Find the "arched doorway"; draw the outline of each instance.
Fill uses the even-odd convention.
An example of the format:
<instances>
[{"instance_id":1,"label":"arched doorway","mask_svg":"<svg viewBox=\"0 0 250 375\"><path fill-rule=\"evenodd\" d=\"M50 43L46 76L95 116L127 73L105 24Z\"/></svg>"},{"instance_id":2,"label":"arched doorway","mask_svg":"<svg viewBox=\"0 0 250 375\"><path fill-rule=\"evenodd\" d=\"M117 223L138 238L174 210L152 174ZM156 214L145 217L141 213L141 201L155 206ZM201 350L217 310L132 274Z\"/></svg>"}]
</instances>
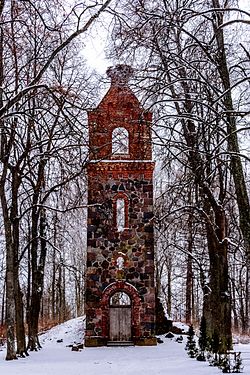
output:
<instances>
[{"instance_id":1,"label":"arched doorway","mask_svg":"<svg viewBox=\"0 0 250 375\"><path fill-rule=\"evenodd\" d=\"M131 305L131 300L128 294L123 291L118 291L111 296L109 304L109 340L113 342L117 342L131 341L132 329L131 318L132 320Z\"/></svg>"},{"instance_id":2,"label":"arched doorway","mask_svg":"<svg viewBox=\"0 0 250 375\"><path fill-rule=\"evenodd\" d=\"M111 314L116 314L116 318L119 313L119 309L116 313L115 309L119 308L124 309L128 308L128 311L130 310L130 340L125 340L128 341L136 342L141 335L140 326L140 315L141 301L137 291L135 287L128 283L124 281L116 281L108 286L103 292L101 301L102 319L102 332L103 336L107 341L111 341L110 337L113 333L115 328L110 328L110 324L113 319ZM129 312L127 313L126 319L129 319ZM119 303L117 303L117 298L119 298ZM112 312L112 307L114 309Z\"/></svg>"}]
</instances>

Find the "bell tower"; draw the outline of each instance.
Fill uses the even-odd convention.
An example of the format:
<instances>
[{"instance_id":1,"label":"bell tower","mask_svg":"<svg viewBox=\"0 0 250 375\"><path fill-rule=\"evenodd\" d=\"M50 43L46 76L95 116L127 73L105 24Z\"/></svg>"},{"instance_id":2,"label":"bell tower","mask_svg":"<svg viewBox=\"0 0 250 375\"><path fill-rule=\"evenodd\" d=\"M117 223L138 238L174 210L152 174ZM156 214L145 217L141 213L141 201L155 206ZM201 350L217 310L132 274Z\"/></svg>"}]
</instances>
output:
<instances>
[{"instance_id":1,"label":"bell tower","mask_svg":"<svg viewBox=\"0 0 250 375\"><path fill-rule=\"evenodd\" d=\"M87 171L88 179L88 230L85 304L86 316L85 346L122 345L132 344L139 345L156 345L156 340L154 335L155 321L154 241L153 222L153 171L151 133L152 113L143 109L138 100L128 85L129 79L133 73L132 67L125 65L118 65L108 69L107 74L111 81L111 85L108 91L96 109L88 113L90 159Z\"/></svg>"}]
</instances>

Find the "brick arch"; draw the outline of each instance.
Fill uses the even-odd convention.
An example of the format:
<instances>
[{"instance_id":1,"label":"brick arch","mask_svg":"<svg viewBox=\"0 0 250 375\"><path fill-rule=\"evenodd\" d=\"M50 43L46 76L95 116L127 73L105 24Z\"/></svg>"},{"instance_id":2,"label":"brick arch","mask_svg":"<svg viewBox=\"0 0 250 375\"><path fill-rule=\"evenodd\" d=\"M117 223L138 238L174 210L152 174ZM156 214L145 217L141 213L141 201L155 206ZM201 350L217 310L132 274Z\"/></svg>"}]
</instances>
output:
<instances>
[{"instance_id":1,"label":"brick arch","mask_svg":"<svg viewBox=\"0 0 250 375\"><path fill-rule=\"evenodd\" d=\"M124 281L116 281L108 286L104 291L101 299L102 319L102 334L107 340L109 336L109 303L110 299L116 292L123 291L128 294L131 299L132 317L132 338L136 338L140 337L140 315L141 299L135 287L128 283Z\"/></svg>"}]
</instances>

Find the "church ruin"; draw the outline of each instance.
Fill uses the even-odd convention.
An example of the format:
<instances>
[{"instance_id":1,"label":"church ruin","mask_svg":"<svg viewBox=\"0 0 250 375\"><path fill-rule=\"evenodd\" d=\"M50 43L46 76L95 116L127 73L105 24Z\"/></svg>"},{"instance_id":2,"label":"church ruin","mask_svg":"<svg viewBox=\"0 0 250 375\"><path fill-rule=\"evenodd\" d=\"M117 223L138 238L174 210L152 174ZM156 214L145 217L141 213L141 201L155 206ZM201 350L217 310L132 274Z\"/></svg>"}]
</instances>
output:
<instances>
[{"instance_id":1,"label":"church ruin","mask_svg":"<svg viewBox=\"0 0 250 375\"><path fill-rule=\"evenodd\" d=\"M131 344L140 345L155 345L155 299L154 254L153 207L153 179L154 163L152 159L151 129L152 113L143 109L138 100L127 84L132 73L132 68L126 65L118 65L107 70L107 74L111 79L111 86L97 108L88 113L89 139L91 154L87 171L88 179L88 229L87 248L86 293L85 297L86 319L85 346L91 347L116 344L121 345Z\"/></svg>"}]
</instances>

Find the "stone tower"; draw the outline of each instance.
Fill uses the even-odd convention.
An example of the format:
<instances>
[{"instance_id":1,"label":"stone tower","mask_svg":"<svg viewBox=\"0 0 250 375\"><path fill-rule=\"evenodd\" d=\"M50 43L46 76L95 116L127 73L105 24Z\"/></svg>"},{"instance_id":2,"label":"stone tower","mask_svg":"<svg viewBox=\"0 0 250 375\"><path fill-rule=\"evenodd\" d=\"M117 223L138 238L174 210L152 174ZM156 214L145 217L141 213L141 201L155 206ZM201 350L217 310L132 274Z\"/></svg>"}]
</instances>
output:
<instances>
[{"instance_id":1,"label":"stone tower","mask_svg":"<svg viewBox=\"0 0 250 375\"><path fill-rule=\"evenodd\" d=\"M151 131L152 113L144 110L128 85L128 81L133 72L130 66L124 65L119 65L106 70L112 85L96 109L88 113L89 135L89 141L91 153L88 168L88 229L86 283L86 323L85 346L100 346L110 344L117 344L156 345L156 340L154 336L155 322L154 242L153 225L153 178L154 164L152 160Z\"/></svg>"}]
</instances>

